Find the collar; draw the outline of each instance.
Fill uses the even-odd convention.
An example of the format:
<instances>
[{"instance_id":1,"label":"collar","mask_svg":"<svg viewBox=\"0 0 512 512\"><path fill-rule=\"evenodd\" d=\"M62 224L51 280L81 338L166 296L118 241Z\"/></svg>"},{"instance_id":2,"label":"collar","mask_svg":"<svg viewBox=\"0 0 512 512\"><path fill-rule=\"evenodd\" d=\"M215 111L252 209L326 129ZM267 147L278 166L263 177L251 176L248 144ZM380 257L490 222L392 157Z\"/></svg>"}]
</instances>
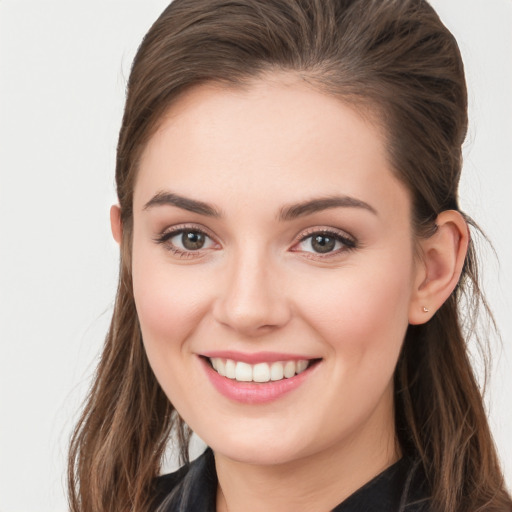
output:
<instances>
[{"instance_id":1,"label":"collar","mask_svg":"<svg viewBox=\"0 0 512 512\"><path fill-rule=\"evenodd\" d=\"M357 490L336 507L332 512L430 512L426 480L419 464L408 457L404 457L388 468ZM215 512L217 487L218 483L213 452L209 447L203 454L188 466L183 467L175 473L157 477L156 484L154 512Z\"/></svg>"}]
</instances>

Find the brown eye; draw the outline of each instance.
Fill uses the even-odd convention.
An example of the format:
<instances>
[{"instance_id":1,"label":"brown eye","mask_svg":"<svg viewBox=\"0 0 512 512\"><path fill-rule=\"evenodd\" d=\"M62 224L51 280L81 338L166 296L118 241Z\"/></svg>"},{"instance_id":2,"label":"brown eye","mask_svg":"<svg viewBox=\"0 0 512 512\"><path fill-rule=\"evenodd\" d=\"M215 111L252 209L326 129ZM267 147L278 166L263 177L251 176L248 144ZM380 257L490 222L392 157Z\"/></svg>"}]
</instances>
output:
<instances>
[{"instance_id":1,"label":"brown eye","mask_svg":"<svg viewBox=\"0 0 512 512\"><path fill-rule=\"evenodd\" d=\"M311 237L311 246L314 251L318 253L326 253L330 252L334 250L336 245L336 240L334 237L322 234L319 234Z\"/></svg>"},{"instance_id":2,"label":"brown eye","mask_svg":"<svg viewBox=\"0 0 512 512\"><path fill-rule=\"evenodd\" d=\"M298 244L292 250L311 254L324 255L336 254L340 252L355 249L357 244L355 240L338 232L324 231L316 231L304 236Z\"/></svg>"},{"instance_id":3,"label":"brown eye","mask_svg":"<svg viewBox=\"0 0 512 512\"><path fill-rule=\"evenodd\" d=\"M175 254L191 256L193 253L202 254L203 251L215 248L216 244L213 239L200 229L186 228L178 228L162 234L155 240L157 243L162 245Z\"/></svg>"},{"instance_id":4,"label":"brown eye","mask_svg":"<svg viewBox=\"0 0 512 512\"><path fill-rule=\"evenodd\" d=\"M203 233L196 231L184 231L181 235L181 240L183 248L191 251L198 250L204 247L206 239L205 235Z\"/></svg>"}]
</instances>

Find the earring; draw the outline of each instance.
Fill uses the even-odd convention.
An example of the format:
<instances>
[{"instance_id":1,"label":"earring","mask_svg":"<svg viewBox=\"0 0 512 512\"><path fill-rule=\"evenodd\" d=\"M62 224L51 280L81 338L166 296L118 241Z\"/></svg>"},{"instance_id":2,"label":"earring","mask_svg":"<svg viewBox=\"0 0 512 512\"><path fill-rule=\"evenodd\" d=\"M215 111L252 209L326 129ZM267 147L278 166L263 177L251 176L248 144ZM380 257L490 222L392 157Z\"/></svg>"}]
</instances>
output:
<instances>
[{"instance_id":1,"label":"earring","mask_svg":"<svg viewBox=\"0 0 512 512\"><path fill-rule=\"evenodd\" d=\"M423 307L423 311L426 313L430 312L428 311L430 310L426 307Z\"/></svg>"}]
</instances>

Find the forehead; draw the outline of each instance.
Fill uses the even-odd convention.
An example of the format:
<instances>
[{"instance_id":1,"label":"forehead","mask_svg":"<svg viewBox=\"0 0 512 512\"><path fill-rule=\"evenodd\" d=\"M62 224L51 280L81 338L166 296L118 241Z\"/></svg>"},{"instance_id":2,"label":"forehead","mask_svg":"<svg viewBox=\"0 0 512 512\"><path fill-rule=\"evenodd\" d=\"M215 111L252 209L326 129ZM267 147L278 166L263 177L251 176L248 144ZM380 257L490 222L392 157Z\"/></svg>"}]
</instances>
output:
<instances>
[{"instance_id":1,"label":"forehead","mask_svg":"<svg viewBox=\"0 0 512 512\"><path fill-rule=\"evenodd\" d=\"M357 194L363 201L378 193L390 198L403 188L390 170L384 137L379 127L364 113L334 97L322 92L298 78L277 76L255 81L241 88L226 87L215 84L205 84L188 90L167 111L142 154L135 192L135 209L161 190L169 189L189 196L191 187L201 200L217 203L243 195L247 201L271 202L270 199L283 202L307 199L308 195Z\"/></svg>"}]
</instances>

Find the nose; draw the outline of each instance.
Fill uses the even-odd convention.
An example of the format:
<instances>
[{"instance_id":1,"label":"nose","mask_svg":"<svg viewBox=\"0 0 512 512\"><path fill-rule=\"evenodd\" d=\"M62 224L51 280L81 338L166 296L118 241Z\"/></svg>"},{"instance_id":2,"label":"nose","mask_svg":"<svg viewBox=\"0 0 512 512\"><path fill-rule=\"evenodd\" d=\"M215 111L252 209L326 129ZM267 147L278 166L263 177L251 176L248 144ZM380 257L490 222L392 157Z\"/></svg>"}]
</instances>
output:
<instances>
[{"instance_id":1,"label":"nose","mask_svg":"<svg viewBox=\"0 0 512 512\"><path fill-rule=\"evenodd\" d=\"M226 271L222 276L222 285L213 309L214 316L217 321L240 334L253 337L262 335L282 327L287 324L291 317L291 310L283 280L278 270L264 254L257 255L253 253L249 255L242 254L228 262Z\"/></svg>"}]
</instances>

